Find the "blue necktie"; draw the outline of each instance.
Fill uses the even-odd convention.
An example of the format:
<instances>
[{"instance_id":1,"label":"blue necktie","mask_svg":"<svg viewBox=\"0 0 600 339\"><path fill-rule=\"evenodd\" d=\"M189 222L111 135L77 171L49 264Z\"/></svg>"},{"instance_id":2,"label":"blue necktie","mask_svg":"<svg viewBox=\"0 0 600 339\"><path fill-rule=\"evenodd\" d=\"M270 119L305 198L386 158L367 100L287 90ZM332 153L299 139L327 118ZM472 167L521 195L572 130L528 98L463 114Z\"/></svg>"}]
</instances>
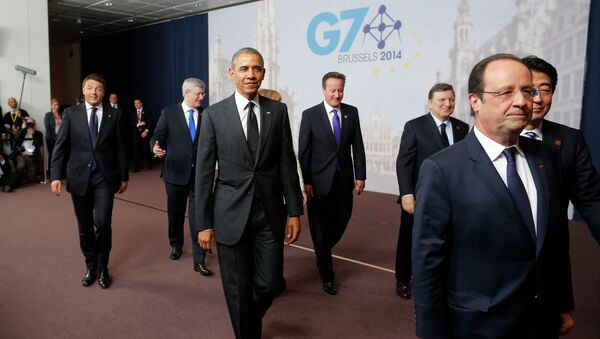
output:
<instances>
[{"instance_id":1,"label":"blue necktie","mask_svg":"<svg viewBox=\"0 0 600 339\"><path fill-rule=\"evenodd\" d=\"M538 136L536 132L532 131L529 131L524 133L524 136L529 137L527 138L537 139L537 135Z\"/></svg>"},{"instance_id":2,"label":"blue necktie","mask_svg":"<svg viewBox=\"0 0 600 339\"><path fill-rule=\"evenodd\" d=\"M192 142L194 142L195 141L196 129L195 123L193 115L194 111L194 109L190 109L188 110L189 114L189 119L188 117L189 125L189 130Z\"/></svg>"},{"instance_id":3,"label":"blue necktie","mask_svg":"<svg viewBox=\"0 0 600 339\"><path fill-rule=\"evenodd\" d=\"M447 124L444 122L440 124L441 134L441 138L442 144L444 148L449 146L449 140L446 131Z\"/></svg>"},{"instance_id":4,"label":"blue necktie","mask_svg":"<svg viewBox=\"0 0 600 339\"><path fill-rule=\"evenodd\" d=\"M522 181L517 172L515 158L515 147L506 148L506 149L502 152L507 161L507 184L512 197L533 239L536 240L536 235L530 202L526 191Z\"/></svg>"},{"instance_id":5,"label":"blue necktie","mask_svg":"<svg viewBox=\"0 0 600 339\"><path fill-rule=\"evenodd\" d=\"M333 131L336 142L339 145L341 142L341 128L340 121L339 117L337 113L337 109L333 107Z\"/></svg>"},{"instance_id":6,"label":"blue necktie","mask_svg":"<svg viewBox=\"0 0 600 339\"><path fill-rule=\"evenodd\" d=\"M98 132L98 130L97 109L96 107L92 107L91 112L89 123L89 128L91 140L93 148L95 148L97 140ZM94 155L92 155L92 160L90 166L92 172L96 169L96 163Z\"/></svg>"}]
</instances>

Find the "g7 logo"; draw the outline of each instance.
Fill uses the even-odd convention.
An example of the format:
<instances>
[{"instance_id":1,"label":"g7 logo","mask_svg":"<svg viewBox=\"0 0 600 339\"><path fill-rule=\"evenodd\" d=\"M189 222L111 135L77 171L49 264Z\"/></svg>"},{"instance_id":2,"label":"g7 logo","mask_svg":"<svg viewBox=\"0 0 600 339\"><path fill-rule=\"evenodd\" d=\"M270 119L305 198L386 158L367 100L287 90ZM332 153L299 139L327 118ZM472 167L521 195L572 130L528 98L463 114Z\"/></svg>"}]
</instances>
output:
<instances>
[{"instance_id":1,"label":"g7 logo","mask_svg":"<svg viewBox=\"0 0 600 339\"><path fill-rule=\"evenodd\" d=\"M358 33L370 7L363 7L354 9L341 11L339 21L335 14L330 12L324 12L317 15L311 20L307 30L307 40L309 48L317 55L327 55L334 51L340 42L341 34L341 30L337 29L327 30L323 32L323 39L328 42L324 45L320 45L317 41L317 29L320 24L325 23L332 27L342 20L353 20L352 24L339 51L342 52L348 52Z\"/></svg>"}]
</instances>

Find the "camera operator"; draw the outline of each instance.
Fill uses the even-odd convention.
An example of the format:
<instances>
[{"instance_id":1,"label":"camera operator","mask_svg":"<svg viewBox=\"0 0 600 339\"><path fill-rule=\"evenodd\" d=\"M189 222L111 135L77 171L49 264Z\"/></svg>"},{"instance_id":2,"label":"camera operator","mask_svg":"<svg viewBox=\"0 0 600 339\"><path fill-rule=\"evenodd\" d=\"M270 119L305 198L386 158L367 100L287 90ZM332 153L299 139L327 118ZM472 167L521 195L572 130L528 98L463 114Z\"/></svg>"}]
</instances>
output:
<instances>
[{"instance_id":1,"label":"camera operator","mask_svg":"<svg viewBox=\"0 0 600 339\"><path fill-rule=\"evenodd\" d=\"M14 146L16 152L17 152L15 160L17 172L20 174L24 182L32 182L35 178L38 168L41 168L42 162L43 134L35 129L36 124L34 119L30 117L24 117L21 128L17 133Z\"/></svg>"}]
</instances>

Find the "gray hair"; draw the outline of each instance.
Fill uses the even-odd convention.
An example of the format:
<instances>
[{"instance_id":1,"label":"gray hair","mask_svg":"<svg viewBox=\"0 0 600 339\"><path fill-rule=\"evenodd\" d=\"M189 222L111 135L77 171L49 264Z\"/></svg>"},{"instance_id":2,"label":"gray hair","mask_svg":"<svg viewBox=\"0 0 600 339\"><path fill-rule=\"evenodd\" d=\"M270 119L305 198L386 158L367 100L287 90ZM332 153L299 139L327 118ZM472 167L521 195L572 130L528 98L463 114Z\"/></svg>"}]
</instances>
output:
<instances>
[{"instance_id":1,"label":"gray hair","mask_svg":"<svg viewBox=\"0 0 600 339\"><path fill-rule=\"evenodd\" d=\"M206 87L205 83L200 79L196 78L189 78L185 79L182 85L182 94L185 95L185 93L194 89L194 88L199 87L205 89Z\"/></svg>"},{"instance_id":2,"label":"gray hair","mask_svg":"<svg viewBox=\"0 0 600 339\"><path fill-rule=\"evenodd\" d=\"M240 54L254 54L259 56L260 58L261 65L264 66L264 60L262 56L259 51L253 48L249 47L244 47L235 52L232 58L231 62L231 66L230 66L232 69L235 68L235 62Z\"/></svg>"}]
</instances>

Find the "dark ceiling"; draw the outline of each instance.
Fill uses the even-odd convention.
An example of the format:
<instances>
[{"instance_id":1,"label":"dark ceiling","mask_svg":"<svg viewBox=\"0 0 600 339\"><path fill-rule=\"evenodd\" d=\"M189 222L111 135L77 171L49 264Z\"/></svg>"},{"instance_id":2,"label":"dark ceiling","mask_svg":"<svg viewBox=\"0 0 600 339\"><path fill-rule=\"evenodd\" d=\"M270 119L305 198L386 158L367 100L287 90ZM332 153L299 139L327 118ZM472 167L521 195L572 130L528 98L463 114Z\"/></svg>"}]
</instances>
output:
<instances>
[{"instance_id":1,"label":"dark ceiling","mask_svg":"<svg viewBox=\"0 0 600 339\"><path fill-rule=\"evenodd\" d=\"M164 21L202 13L221 8L252 2L247 0L122 0L48 0L49 29L50 43L67 42L76 41L90 37Z\"/></svg>"}]
</instances>

